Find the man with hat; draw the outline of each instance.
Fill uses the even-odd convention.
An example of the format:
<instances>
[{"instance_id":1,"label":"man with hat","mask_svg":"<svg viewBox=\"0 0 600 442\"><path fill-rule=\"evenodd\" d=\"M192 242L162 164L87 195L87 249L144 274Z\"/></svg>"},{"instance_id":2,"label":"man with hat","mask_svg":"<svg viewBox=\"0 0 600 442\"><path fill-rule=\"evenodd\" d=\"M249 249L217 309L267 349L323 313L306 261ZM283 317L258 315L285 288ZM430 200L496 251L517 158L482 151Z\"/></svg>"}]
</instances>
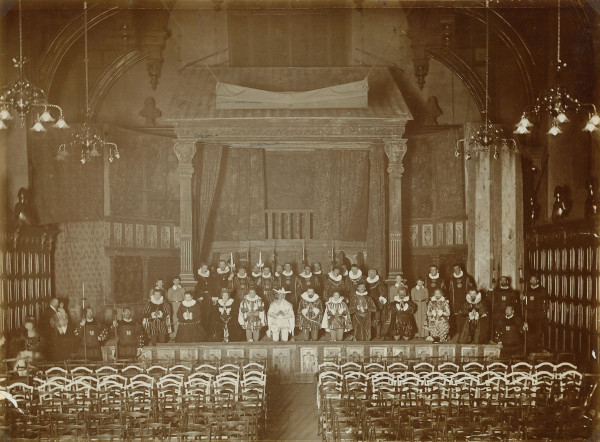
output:
<instances>
[{"instance_id":1,"label":"man with hat","mask_svg":"<svg viewBox=\"0 0 600 442\"><path fill-rule=\"evenodd\" d=\"M275 291L277 294L277 299L272 302L268 311L268 328L267 335L272 337L273 341L288 341L290 332L293 337L293 333L295 326L295 316L293 307L291 303L285 299L287 294L290 293L283 288L281 288Z\"/></svg>"}]
</instances>

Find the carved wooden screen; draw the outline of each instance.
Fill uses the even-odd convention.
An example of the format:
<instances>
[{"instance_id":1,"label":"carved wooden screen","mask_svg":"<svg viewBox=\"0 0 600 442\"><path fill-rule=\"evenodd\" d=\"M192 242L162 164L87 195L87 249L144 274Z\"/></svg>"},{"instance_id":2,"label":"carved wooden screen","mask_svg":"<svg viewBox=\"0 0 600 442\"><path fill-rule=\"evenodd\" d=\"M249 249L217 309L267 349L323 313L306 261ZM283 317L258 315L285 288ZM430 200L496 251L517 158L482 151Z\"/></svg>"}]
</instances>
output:
<instances>
[{"instance_id":1,"label":"carved wooden screen","mask_svg":"<svg viewBox=\"0 0 600 442\"><path fill-rule=\"evenodd\" d=\"M531 227L527 233L528 260L530 270L540 275L541 283L548 291L550 298L549 325L545 344L554 351L563 352L573 352L583 359L591 359L593 350L598 351L600 343L599 335L600 291L600 242L597 235L600 225L598 221L581 220L553 225Z\"/></svg>"},{"instance_id":2,"label":"carved wooden screen","mask_svg":"<svg viewBox=\"0 0 600 442\"><path fill-rule=\"evenodd\" d=\"M33 316L38 324L49 301L52 296L53 284L53 254L56 230L51 228L33 227L24 227L17 231L11 228L5 229L0 254L0 334L8 333L23 326L25 316Z\"/></svg>"}]
</instances>

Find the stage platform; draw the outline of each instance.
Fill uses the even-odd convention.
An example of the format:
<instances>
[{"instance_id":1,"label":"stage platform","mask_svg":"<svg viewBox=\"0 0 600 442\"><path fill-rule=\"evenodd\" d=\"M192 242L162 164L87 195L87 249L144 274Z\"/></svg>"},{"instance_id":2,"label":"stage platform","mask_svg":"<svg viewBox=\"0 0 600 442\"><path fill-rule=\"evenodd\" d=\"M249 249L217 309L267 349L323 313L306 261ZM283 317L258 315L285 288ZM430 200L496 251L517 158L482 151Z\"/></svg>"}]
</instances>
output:
<instances>
[{"instance_id":1,"label":"stage platform","mask_svg":"<svg viewBox=\"0 0 600 442\"><path fill-rule=\"evenodd\" d=\"M209 363L243 363L249 361L259 361L267 364L268 369L276 371L285 376L291 376L301 374L312 374L316 372L318 364L326 360L353 361L388 361L416 360L447 361L459 363L469 360L479 361L497 359L500 355L501 345L472 345L449 343L434 344L425 340L397 341L371 341L365 342L349 341L302 341L274 342L269 340L251 343L245 342L184 344L168 343L144 347L138 361L149 363L161 361L171 361L187 363L202 361ZM114 361L115 346L110 344L103 347L104 360Z\"/></svg>"}]
</instances>

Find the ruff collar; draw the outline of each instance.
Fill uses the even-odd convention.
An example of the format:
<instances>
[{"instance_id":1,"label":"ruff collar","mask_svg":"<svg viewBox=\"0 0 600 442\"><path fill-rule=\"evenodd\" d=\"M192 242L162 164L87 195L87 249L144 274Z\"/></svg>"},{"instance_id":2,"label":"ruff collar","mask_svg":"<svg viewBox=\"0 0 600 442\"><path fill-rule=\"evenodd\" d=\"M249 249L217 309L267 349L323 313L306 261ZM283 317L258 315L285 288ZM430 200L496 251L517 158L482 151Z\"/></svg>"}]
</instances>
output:
<instances>
[{"instance_id":1,"label":"ruff collar","mask_svg":"<svg viewBox=\"0 0 600 442\"><path fill-rule=\"evenodd\" d=\"M530 285L530 288L535 290L536 289L539 287L539 283L535 285L536 286Z\"/></svg>"},{"instance_id":2,"label":"ruff collar","mask_svg":"<svg viewBox=\"0 0 600 442\"><path fill-rule=\"evenodd\" d=\"M244 297L244 299L251 301L255 301L256 300L261 298L255 293L256 294L252 297L249 296L249 293L247 293Z\"/></svg>"},{"instance_id":3,"label":"ruff collar","mask_svg":"<svg viewBox=\"0 0 600 442\"><path fill-rule=\"evenodd\" d=\"M282 275L287 276L285 277L289 277L293 275L293 270L290 270L288 273L285 269L282 273Z\"/></svg>"},{"instance_id":4,"label":"ruff collar","mask_svg":"<svg viewBox=\"0 0 600 442\"><path fill-rule=\"evenodd\" d=\"M194 307L192 306L196 305L196 300L192 299L188 301L184 300L182 301L182 305L189 308L190 307Z\"/></svg>"},{"instance_id":5,"label":"ruff collar","mask_svg":"<svg viewBox=\"0 0 600 442\"><path fill-rule=\"evenodd\" d=\"M217 268L216 270L218 274L222 275L230 272L230 270L229 266L226 266L225 269L223 269Z\"/></svg>"},{"instance_id":6,"label":"ruff collar","mask_svg":"<svg viewBox=\"0 0 600 442\"><path fill-rule=\"evenodd\" d=\"M310 298L307 292L304 292L301 296L301 298L309 302L313 302L317 300L320 297L315 293L314 292L312 298L311 296Z\"/></svg>"},{"instance_id":7,"label":"ruff collar","mask_svg":"<svg viewBox=\"0 0 600 442\"><path fill-rule=\"evenodd\" d=\"M244 279L248 277L248 276L247 272L244 276L239 275L239 274L238 272L235 276L239 279Z\"/></svg>"},{"instance_id":8,"label":"ruff collar","mask_svg":"<svg viewBox=\"0 0 600 442\"><path fill-rule=\"evenodd\" d=\"M207 269L207 270L203 272L202 269L198 269L198 275L205 278L210 276L210 270Z\"/></svg>"},{"instance_id":9,"label":"ruff collar","mask_svg":"<svg viewBox=\"0 0 600 442\"><path fill-rule=\"evenodd\" d=\"M439 278L440 276L440 275L438 272L435 276L430 274L427 276L431 279L435 280Z\"/></svg>"},{"instance_id":10,"label":"ruff collar","mask_svg":"<svg viewBox=\"0 0 600 442\"><path fill-rule=\"evenodd\" d=\"M269 278L273 276L271 272L270 272L267 274L265 274L264 272L260 275L264 278Z\"/></svg>"},{"instance_id":11,"label":"ruff collar","mask_svg":"<svg viewBox=\"0 0 600 442\"><path fill-rule=\"evenodd\" d=\"M216 302L222 307L229 307L233 304L234 300L233 298L228 299L226 302L221 298Z\"/></svg>"},{"instance_id":12,"label":"ruff collar","mask_svg":"<svg viewBox=\"0 0 600 442\"><path fill-rule=\"evenodd\" d=\"M335 276L332 272L329 272L328 275L328 277L332 279L333 281L338 282L342 280L342 275Z\"/></svg>"},{"instance_id":13,"label":"ruff collar","mask_svg":"<svg viewBox=\"0 0 600 442\"><path fill-rule=\"evenodd\" d=\"M433 295L431 299L433 301L445 301L446 299L444 295L443 295L438 298L434 295Z\"/></svg>"},{"instance_id":14,"label":"ruff collar","mask_svg":"<svg viewBox=\"0 0 600 442\"><path fill-rule=\"evenodd\" d=\"M122 318L122 321L125 322L129 323L133 321L133 318L125 319L127 318Z\"/></svg>"},{"instance_id":15,"label":"ruff collar","mask_svg":"<svg viewBox=\"0 0 600 442\"><path fill-rule=\"evenodd\" d=\"M375 283L379 281L379 275L375 275L374 279L368 276L367 275L366 281L370 283Z\"/></svg>"},{"instance_id":16,"label":"ruff collar","mask_svg":"<svg viewBox=\"0 0 600 442\"><path fill-rule=\"evenodd\" d=\"M467 294L466 299L468 303L472 304L476 304L480 302L482 297L481 293L479 292L478 292L474 301L471 301L469 294Z\"/></svg>"},{"instance_id":17,"label":"ruff collar","mask_svg":"<svg viewBox=\"0 0 600 442\"><path fill-rule=\"evenodd\" d=\"M312 277L312 272L311 272L307 274L305 273L300 273L299 276L304 277L302 278L308 279Z\"/></svg>"},{"instance_id":18,"label":"ruff collar","mask_svg":"<svg viewBox=\"0 0 600 442\"><path fill-rule=\"evenodd\" d=\"M181 285L175 286L174 284L171 288L174 290L179 290L181 287Z\"/></svg>"},{"instance_id":19,"label":"ruff collar","mask_svg":"<svg viewBox=\"0 0 600 442\"><path fill-rule=\"evenodd\" d=\"M359 268L358 271L356 274L354 274L351 272L350 271L348 275L351 280L357 280L362 277L362 272Z\"/></svg>"},{"instance_id":20,"label":"ruff collar","mask_svg":"<svg viewBox=\"0 0 600 442\"><path fill-rule=\"evenodd\" d=\"M318 275L322 274L322 271L318 270L320 271L314 271L312 272L316 275Z\"/></svg>"},{"instance_id":21,"label":"ruff collar","mask_svg":"<svg viewBox=\"0 0 600 442\"><path fill-rule=\"evenodd\" d=\"M332 302L330 303L338 304L345 300L343 296L340 296L338 300L336 300L332 297L326 302L328 303Z\"/></svg>"},{"instance_id":22,"label":"ruff collar","mask_svg":"<svg viewBox=\"0 0 600 442\"><path fill-rule=\"evenodd\" d=\"M512 319L514 316L514 312L513 314L509 316L505 316L506 319Z\"/></svg>"},{"instance_id":23,"label":"ruff collar","mask_svg":"<svg viewBox=\"0 0 600 442\"><path fill-rule=\"evenodd\" d=\"M360 292L356 291L355 294L359 296L364 296L368 295L368 292L367 291L363 292Z\"/></svg>"},{"instance_id":24,"label":"ruff collar","mask_svg":"<svg viewBox=\"0 0 600 442\"><path fill-rule=\"evenodd\" d=\"M399 302L407 302L409 301L409 297L408 295L401 298L400 295L395 295L394 300L394 301Z\"/></svg>"},{"instance_id":25,"label":"ruff collar","mask_svg":"<svg viewBox=\"0 0 600 442\"><path fill-rule=\"evenodd\" d=\"M256 274L253 270L251 274L252 276L253 277L257 278L262 276L262 272L257 273Z\"/></svg>"},{"instance_id":26,"label":"ruff collar","mask_svg":"<svg viewBox=\"0 0 600 442\"><path fill-rule=\"evenodd\" d=\"M164 302L164 298L161 294L161 297L157 300L156 301L152 295L150 298L150 300L153 304L158 305L162 304Z\"/></svg>"},{"instance_id":27,"label":"ruff collar","mask_svg":"<svg viewBox=\"0 0 600 442\"><path fill-rule=\"evenodd\" d=\"M503 290L507 290L510 289L510 285L503 286L501 285L498 287Z\"/></svg>"},{"instance_id":28,"label":"ruff collar","mask_svg":"<svg viewBox=\"0 0 600 442\"><path fill-rule=\"evenodd\" d=\"M461 270L459 274L452 273L454 274L452 276L455 278L461 278L464 274L465 273Z\"/></svg>"}]
</instances>

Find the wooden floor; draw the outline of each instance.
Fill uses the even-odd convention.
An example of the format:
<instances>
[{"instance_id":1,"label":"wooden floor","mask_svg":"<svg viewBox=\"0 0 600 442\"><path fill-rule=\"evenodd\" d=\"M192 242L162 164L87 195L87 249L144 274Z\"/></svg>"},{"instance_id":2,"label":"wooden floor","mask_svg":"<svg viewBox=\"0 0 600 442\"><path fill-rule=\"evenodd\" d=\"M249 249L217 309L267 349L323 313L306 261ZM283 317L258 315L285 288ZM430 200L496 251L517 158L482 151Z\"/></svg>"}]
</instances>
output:
<instances>
[{"instance_id":1,"label":"wooden floor","mask_svg":"<svg viewBox=\"0 0 600 442\"><path fill-rule=\"evenodd\" d=\"M321 437L318 434L316 397L316 383L281 383L276 379L269 380L268 396L268 424L266 440L289 441L299 440L306 441L320 441Z\"/></svg>"}]
</instances>

